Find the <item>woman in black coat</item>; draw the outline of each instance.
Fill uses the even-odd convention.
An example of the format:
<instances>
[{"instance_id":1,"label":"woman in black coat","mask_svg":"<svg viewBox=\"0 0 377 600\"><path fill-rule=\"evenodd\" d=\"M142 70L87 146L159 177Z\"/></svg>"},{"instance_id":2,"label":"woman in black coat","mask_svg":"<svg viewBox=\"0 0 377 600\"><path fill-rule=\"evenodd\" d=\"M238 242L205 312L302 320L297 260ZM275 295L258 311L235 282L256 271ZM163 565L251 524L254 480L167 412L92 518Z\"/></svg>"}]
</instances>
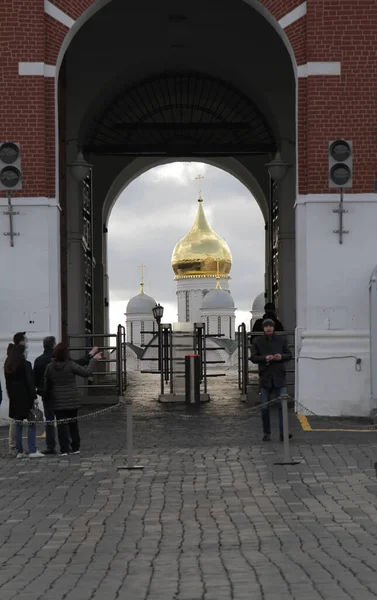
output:
<instances>
[{"instance_id":1,"label":"woman in black coat","mask_svg":"<svg viewBox=\"0 0 377 600\"><path fill-rule=\"evenodd\" d=\"M17 421L15 424L15 437L17 454L17 458L22 458L26 456L23 450L22 436L23 430L23 420L29 420L30 411L34 406L37 396L33 380L32 369L31 363L24 358L25 347L22 343L13 346L10 350L4 365L4 369L7 393L9 398L9 417ZM36 458L45 456L37 450L36 443L36 424L29 424L28 431L28 440L29 458Z\"/></svg>"},{"instance_id":2,"label":"woman in black coat","mask_svg":"<svg viewBox=\"0 0 377 600\"><path fill-rule=\"evenodd\" d=\"M79 454L80 450L80 440L79 429L77 419L78 410L80 405L80 393L76 381L76 376L87 378L92 375L98 360L102 359L102 354L98 353L92 358L87 366L81 366L76 362L69 359L67 347L61 342L54 348L53 359L46 370L45 377L45 384L44 401L48 403L52 409L58 421L58 435L60 447L61 455L66 456L68 453ZM69 418L69 423L59 422Z\"/></svg>"}]
</instances>

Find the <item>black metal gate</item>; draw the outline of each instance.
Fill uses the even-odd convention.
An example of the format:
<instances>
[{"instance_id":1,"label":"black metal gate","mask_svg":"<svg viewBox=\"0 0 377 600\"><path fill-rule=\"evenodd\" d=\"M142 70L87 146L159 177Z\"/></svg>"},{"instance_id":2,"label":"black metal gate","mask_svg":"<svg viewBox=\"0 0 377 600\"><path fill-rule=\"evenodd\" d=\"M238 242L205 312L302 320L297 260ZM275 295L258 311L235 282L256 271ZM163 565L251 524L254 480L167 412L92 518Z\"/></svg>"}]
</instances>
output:
<instances>
[{"instance_id":1,"label":"black metal gate","mask_svg":"<svg viewBox=\"0 0 377 600\"><path fill-rule=\"evenodd\" d=\"M83 392L82 402L85 404L91 404L110 403L113 396L113 402L118 402L118 398L124 395L127 384L126 361L126 334L124 326L118 324L117 333L112 334L102 333L68 334L68 349L72 358L77 360L88 354L93 347L97 346L103 354L103 359L98 364L97 368L92 377L87 380L82 380L78 386ZM111 368L114 364L115 368Z\"/></svg>"}]
</instances>

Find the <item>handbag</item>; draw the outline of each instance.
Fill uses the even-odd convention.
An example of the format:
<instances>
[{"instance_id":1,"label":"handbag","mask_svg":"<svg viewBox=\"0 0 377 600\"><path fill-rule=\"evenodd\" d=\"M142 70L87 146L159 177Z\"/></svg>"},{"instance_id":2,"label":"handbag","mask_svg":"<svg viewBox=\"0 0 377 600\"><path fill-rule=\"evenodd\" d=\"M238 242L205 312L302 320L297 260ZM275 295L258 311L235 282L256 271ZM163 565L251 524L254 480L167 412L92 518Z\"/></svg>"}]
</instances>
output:
<instances>
[{"instance_id":1,"label":"handbag","mask_svg":"<svg viewBox=\"0 0 377 600\"><path fill-rule=\"evenodd\" d=\"M44 417L43 412L37 407L39 406L35 406L29 410L28 419L30 421L39 421L43 422L44 421Z\"/></svg>"}]
</instances>

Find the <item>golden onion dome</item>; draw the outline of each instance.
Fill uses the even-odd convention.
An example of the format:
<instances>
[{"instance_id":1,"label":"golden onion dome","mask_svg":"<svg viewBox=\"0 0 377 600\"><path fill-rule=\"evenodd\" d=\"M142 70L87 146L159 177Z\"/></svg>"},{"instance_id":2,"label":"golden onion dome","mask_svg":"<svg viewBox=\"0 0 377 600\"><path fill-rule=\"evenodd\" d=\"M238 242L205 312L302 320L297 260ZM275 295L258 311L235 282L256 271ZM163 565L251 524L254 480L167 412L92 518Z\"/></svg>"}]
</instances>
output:
<instances>
[{"instance_id":1,"label":"golden onion dome","mask_svg":"<svg viewBox=\"0 0 377 600\"><path fill-rule=\"evenodd\" d=\"M176 279L195 277L214 277L229 278L229 274L232 264L232 255L228 245L212 228L207 219L203 207L203 199L199 197L196 219L192 228L183 239L178 242L174 249L171 262Z\"/></svg>"}]
</instances>

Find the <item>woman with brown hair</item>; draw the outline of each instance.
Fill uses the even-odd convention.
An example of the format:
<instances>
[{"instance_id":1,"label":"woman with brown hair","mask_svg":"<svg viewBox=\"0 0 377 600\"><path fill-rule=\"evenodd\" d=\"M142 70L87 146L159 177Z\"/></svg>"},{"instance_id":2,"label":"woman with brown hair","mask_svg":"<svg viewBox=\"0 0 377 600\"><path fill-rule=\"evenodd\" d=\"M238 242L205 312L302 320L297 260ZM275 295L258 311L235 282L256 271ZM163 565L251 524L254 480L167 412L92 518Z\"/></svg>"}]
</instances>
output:
<instances>
[{"instance_id":1,"label":"woman with brown hair","mask_svg":"<svg viewBox=\"0 0 377 600\"><path fill-rule=\"evenodd\" d=\"M45 376L45 387L44 400L50 404L58 422L58 437L60 446L61 455L65 456L69 453L80 454L80 438L77 417L80 401L80 395L76 380L76 376L87 378L92 375L98 360L102 359L102 354L98 353L92 358L87 366L81 366L74 361L69 359L67 347L62 343L60 343L54 348L52 360L47 368ZM68 424L59 422L65 419L71 419Z\"/></svg>"},{"instance_id":2,"label":"woman with brown hair","mask_svg":"<svg viewBox=\"0 0 377 600\"><path fill-rule=\"evenodd\" d=\"M33 380L32 369L31 363L25 359L25 345L21 344L17 344L8 348L8 354L4 366L7 393L9 398L9 417L15 420L15 437L17 454L17 458L22 458L26 455L23 450L22 436L24 419L30 420L30 412L34 407L37 396ZM37 450L36 443L36 425L31 423L28 428L28 440L29 458L39 458L45 456Z\"/></svg>"}]
</instances>

